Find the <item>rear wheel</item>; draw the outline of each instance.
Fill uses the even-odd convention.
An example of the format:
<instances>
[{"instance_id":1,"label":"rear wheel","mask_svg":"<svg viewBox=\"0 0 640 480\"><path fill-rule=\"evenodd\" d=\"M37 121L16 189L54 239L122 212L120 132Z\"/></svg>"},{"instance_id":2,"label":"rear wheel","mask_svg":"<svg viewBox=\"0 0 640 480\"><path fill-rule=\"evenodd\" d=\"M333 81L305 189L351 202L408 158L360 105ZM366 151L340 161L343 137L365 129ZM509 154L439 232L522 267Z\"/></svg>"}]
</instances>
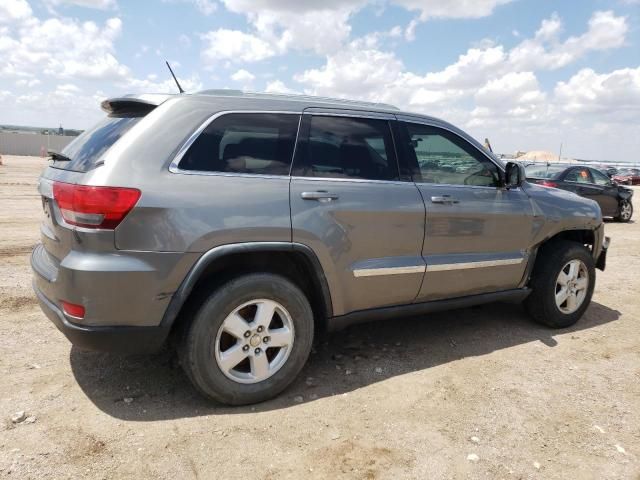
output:
<instances>
[{"instance_id":1,"label":"rear wheel","mask_svg":"<svg viewBox=\"0 0 640 480\"><path fill-rule=\"evenodd\" d=\"M525 301L525 307L530 315L538 322L553 328L564 328L575 324L582 316L589 305L595 284L595 267L591 252L585 247L575 242L565 241L557 241L544 246L539 253L530 284L532 292Z\"/></svg>"},{"instance_id":2,"label":"rear wheel","mask_svg":"<svg viewBox=\"0 0 640 480\"><path fill-rule=\"evenodd\" d=\"M628 200L623 200L620 204L619 213L615 220L626 223L630 221L632 217L633 213L633 208L632 203Z\"/></svg>"},{"instance_id":3,"label":"rear wheel","mask_svg":"<svg viewBox=\"0 0 640 480\"><path fill-rule=\"evenodd\" d=\"M276 396L293 381L304 365L310 352L313 338L313 314L308 301L300 289L284 277L270 274L251 274L233 280L213 292L196 313L180 347L181 363L187 374L198 390L208 397L226 404L239 405L260 402Z\"/></svg>"}]
</instances>

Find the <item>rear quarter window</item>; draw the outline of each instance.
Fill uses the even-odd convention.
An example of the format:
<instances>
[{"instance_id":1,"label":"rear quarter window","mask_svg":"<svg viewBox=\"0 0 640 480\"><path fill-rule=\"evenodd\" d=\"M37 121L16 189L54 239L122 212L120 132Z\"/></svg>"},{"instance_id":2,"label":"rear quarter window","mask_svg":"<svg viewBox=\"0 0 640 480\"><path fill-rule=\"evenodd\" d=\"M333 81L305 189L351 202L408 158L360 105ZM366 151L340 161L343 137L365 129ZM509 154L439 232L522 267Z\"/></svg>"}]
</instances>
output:
<instances>
[{"instance_id":1,"label":"rear quarter window","mask_svg":"<svg viewBox=\"0 0 640 480\"><path fill-rule=\"evenodd\" d=\"M241 173L275 175L288 175L290 168L299 120L298 114L250 113L234 113L221 116L208 125L190 147L179 163L179 169L190 171Z\"/></svg>"},{"instance_id":2,"label":"rear quarter window","mask_svg":"<svg viewBox=\"0 0 640 480\"><path fill-rule=\"evenodd\" d=\"M85 131L60 152L65 156L71 159L70 161L55 161L52 166L56 168L81 172L85 172L90 170L95 167L102 156L128 131L141 120L142 116L108 116L90 129Z\"/></svg>"}]
</instances>

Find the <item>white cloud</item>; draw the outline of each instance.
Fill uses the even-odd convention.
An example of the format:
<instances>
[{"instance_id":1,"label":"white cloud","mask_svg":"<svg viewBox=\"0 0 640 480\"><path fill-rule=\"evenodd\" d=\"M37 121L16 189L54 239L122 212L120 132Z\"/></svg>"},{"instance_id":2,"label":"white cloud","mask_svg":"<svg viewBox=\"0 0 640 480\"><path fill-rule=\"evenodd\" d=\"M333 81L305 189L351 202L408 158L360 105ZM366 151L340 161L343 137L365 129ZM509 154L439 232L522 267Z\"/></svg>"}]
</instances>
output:
<instances>
[{"instance_id":1,"label":"white cloud","mask_svg":"<svg viewBox=\"0 0 640 480\"><path fill-rule=\"evenodd\" d=\"M280 80L275 80L268 83L265 89L266 93L274 93L291 94L300 93L288 87Z\"/></svg>"},{"instance_id":2,"label":"white cloud","mask_svg":"<svg viewBox=\"0 0 640 480\"><path fill-rule=\"evenodd\" d=\"M121 34L122 23L119 18L108 19L102 27L92 22L80 22L76 20L63 18L51 18L43 21L30 17L27 26L19 27L17 35L8 34L8 39L0 35L0 52L2 52L4 66L0 66L0 76L27 76L44 75L59 78L117 79L128 76L130 71L115 58L114 40Z\"/></svg>"},{"instance_id":3,"label":"white cloud","mask_svg":"<svg viewBox=\"0 0 640 480\"><path fill-rule=\"evenodd\" d=\"M409 10L418 11L422 20L426 20L432 18L476 18L485 17L491 15L496 7L509 3L514 0L451 0L447 1L439 0L391 0L395 3Z\"/></svg>"},{"instance_id":4,"label":"white cloud","mask_svg":"<svg viewBox=\"0 0 640 480\"><path fill-rule=\"evenodd\" d=\"M0 4L0 24L4 23L8 23L25 20L31 17L32 13L31 7L29 5L26 0L3 0Z\"/></svg>"},{"instance_id":5,"label":"white cloud","mask_svg":"<svg viewBox=\"0 0 640 480\"><path fill-rule=\"evenodd\" d=\"M248 83L252 82L255 78L255 75L252 74L248 71L244 69L240 69L233 74L231 75L231 79L237 82L243 82Z\"/></svg>"},{"instance_id":6,"label":"white cloud","mask_svg":"<svg viewBox=\"0 0 640 480\"><path fill-rule=\"evenodd\" d=\"M565 82L559 82L555 89L556 100L563 110L569 114L606 115L620 122L627 122L633 118L633 124L640 125L640 66L636 68L628 68L616 70L610 73L600 74L589 68L581 70Z\"/></svg>"},{"instance_id":7,"label":"white cloud","mask_svg":"<svg viewBox=\"0 0 640 480\"><path fill-rule=\"evenodd\" d=\"M401 6L411 11L417 11L419 14L417 18L412 19L405 29L404 37L408 41L413 41L415 38L415 32L420 23L425 22L431 19L440 19L451 18L455 19L468 18L479 18L491 15L496 7L512 2L514 0L450 0L446 1L438 0L391 0L396 4Z\"/></svg>"},{"instance_id":8,"label":"white cloud","mask_svg":"<svg viewBox=\"0 0 640 480\"><path fill-rule=\"evenodd\" d=\"M118 83L118 89L123 93L178 93L177 85L167 70L165 79L161 81L157 81L157 75L152 74L143 79L133 78L129 78ZM183 88L186 92L193 92L204 89L202 83L198 75L193 75L189 77L182 77L178 76L178 80ZM109 93L115 95L115 93Z\"/></svg>"},{"instance_id":9,"label":"white cloud","mask_svg":"<svg viewBox=\"0 0 640 480\"><path fill-rule=\"evenodd\" d=\"M476 107L471 111L471 118L467 123L467 127L494 125L502 125L507 118L510 122L517 121L523 121L528 124L533 124L545 121L551 112L546 93L541 90L537 78L533 72L512 72L503 76L489 81L475 93L474 98Z\"/></svg>"},{"instance_id":10,"label":"white cloud","mask_svg":"<svg viewBox=\"0 0 640 480\"><path fill-rule=\"evenodd\" d=\"M321 2L309 0L222 0L227 9L235 13L245 15L257 37L270 44L272 49L280 54L290 50L311 50L322 54L338 50L347 41L351 31L349 20L352 15L366 4L366 0L329 0Z\"/></svg>"},{"instance_id":11,"label":"white cloud","mask_svg":"<svg viewBox=\"0 0 640 480\"><path fill-rule=\"evenodd\" d=\"M326 65L318 69L310 69L294 77L296 81L307 86L306 92L319 95L358 98L367 98L378 95L386 88L398 80L403 67L402 62L396 58L394 54L387 52L383 52L373 48L363 49L359 42L353 42L349 47L327 57Z\"/></svg>"},{"instance_id":12,"label":"white cloud","mask_svg":"<svg viewBox=\"0 0 640 480\"><path fill-rule=\"evenodd\" d=\"M117 5L116 0L44 0L45 4L51 7L61 6L77 6L96 9L105 10L115 8Z\"/></svg>"},{"instance_id":13,"label":"white cloud","mask_svg":"<svg viewBox=\"0 0 640 480\"><path fill-rule=\"evenodd\" d=\"M238 30L220 29L202 35L202 39L205 45L202 51L202 57L204 61L211 65L227 60L235 62L241 61L246 62L253 62L263 60L276 54L273 48L270 44L258 37Z\"/></svg>"},{"instance_id":14,"label":"white cloud","mask_svg":"<svg viewBox=\"0 0 640 480\"><path fill-rule=\"evenodd\" d=\"M577 60L592 50L605 50L619 47L624 44L628 28L626 17L617 16L611 11L598 11L593 14L589 21L589 28L583 35L569 37L565 42L559 42L558 37L562 29L562 22L558 16L554 14L551 18L543 21L534 38L523 41L510 52L510 60L518 69L555 69L563 67Z\"/></svg>"}]
</instances>

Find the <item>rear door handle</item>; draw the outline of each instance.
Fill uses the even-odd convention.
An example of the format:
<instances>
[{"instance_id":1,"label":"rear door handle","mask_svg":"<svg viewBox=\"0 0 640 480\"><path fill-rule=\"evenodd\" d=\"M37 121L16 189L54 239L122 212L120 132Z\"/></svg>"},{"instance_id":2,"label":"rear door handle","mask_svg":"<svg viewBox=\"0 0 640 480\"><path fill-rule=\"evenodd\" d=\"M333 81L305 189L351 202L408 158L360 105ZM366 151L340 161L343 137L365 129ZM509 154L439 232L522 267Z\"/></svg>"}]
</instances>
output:
<instances>
[{"instance_id":1,"label":"rear door handle","mask_svg":"<svg viewBox=\"0 0 640 480\"><path fill-rule=\"evenodd\" d=\"M458 199L449 195L443 195L441 196L431 196L431 201L432 203L443 204L452 204L459 203Z\"/></svg>"},{"instance_id":2,"label":"rear door handle","mask_svg":"<svg viewBox=\"0 0 640 480\"><path fill-rule=\"evenodd\" d=\"M301 192L301 198L307 200L330 201L338 199L340 197L336 194L325 191L313 191L311 192Z\"/></svg>"}]
</instances>

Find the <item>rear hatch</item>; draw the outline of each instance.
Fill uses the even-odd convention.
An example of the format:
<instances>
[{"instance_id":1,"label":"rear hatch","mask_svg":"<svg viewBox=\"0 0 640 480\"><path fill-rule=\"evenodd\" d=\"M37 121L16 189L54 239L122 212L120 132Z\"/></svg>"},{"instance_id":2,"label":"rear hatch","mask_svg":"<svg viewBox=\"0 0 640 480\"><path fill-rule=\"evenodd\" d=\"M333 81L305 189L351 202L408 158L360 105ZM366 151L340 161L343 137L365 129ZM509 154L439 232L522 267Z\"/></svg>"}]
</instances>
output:
<instances>
[{"instance_id":1,"label":"rear hatch","mask_svg":"<svg viewBox=\"0 0 640 480\"><path fill-rule=\"evenodd\" d=\"M85 131L60 152L53 153L51 165L45 169L39 181L39 187L44 217L41 226L41 245L38 252L42 269L37 271L50 281L55 280L58 264L73 250L102 251L115 248L113 231L118 222L109 221L110 212L122 201L123 189L85 186L93 173L102 165L105 154L134 126L168 96L147 96L143 97L124 97L106 100L102 104L102 108L107 112L107 116L91 128ZM100 203L107 205L108 211L102 212L97 208Z\"/></svg>"}]
</instances>

